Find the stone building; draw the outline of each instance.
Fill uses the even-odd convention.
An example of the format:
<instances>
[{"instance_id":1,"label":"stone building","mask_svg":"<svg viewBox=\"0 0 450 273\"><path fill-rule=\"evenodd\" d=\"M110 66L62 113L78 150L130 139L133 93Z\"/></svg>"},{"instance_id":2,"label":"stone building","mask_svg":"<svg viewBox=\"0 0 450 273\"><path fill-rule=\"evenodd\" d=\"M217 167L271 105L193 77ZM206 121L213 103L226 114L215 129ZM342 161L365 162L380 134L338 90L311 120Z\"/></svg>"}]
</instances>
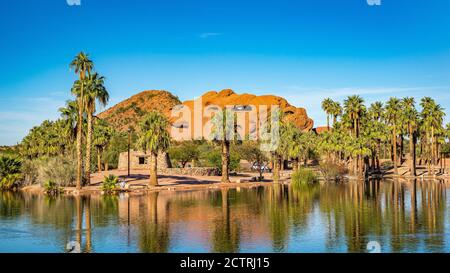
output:
<instances>
[{"instance_id":1,"label":"stone building","mask_svg":"<svg viewBox=\"0 0 450 273\"><path fill-rule=\"evenodd\" d=\"M150 167L149 163L150 163L150 153L145 153L141 151L136 151L132 150L130 153L130 170L136 170L149 169ZM171 163L167 153L159 153L157 160L157 164L158 169L162 169L171 168ZM127 170L128 166L128 152L123 152L119 154L118 170Z\"/></svg>"}]
</instances>

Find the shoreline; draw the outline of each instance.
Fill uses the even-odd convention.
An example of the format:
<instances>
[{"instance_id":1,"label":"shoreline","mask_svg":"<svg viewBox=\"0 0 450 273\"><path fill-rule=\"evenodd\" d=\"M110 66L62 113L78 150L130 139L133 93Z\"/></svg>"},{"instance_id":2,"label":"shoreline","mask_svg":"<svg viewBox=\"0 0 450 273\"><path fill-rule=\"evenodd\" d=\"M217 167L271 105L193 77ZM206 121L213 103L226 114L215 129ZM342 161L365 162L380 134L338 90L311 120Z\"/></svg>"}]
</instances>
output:
<instances>
[{"instance_id":1,"label":"shoreline","mask_svg":"<svg viewBox=\"0 0 450 273\"><path fill-rule=\"evenodd\" d=\"M115 190L115 194L119 193L140 194L150 192L173 191L208 190L214 190L226 188L250 188L264 186L270 186L276 184L290 184L290 171L283 174L279 182L275 183L270 176L270 174L264 174L269 176L262 181L251 181L247 178L255 173L244 173L233 176L229 183L224 183L220 182L220 176L214 177L206 177L172 176L167 176L161 175L159 179L163 182L158 186L148 186L145 174L136 179L136 174L129 177L120 176L120 178L127 180L127 187L123 189L119 189ZM368 179L375 179L396 180L402 183L408 183L414 180L421 181L442 181L446 184L450 178L450 174L429 175L412 176L406 175L397 175L388 172L388 173L369 176ZM105 175L103 174L95 174L97 177L91 185L83 187L79 192L75 187L62 187L63 195L75 196L79 195L96 194L103 195L104 193L101 188L101 181L98 181L98 175ZM38 184L21 188L18 191L30 193L45 194L42 186ZM357 182L364 181L364 178L347 175L344 182ZM320 177L320 184L329 183ZM244 176L248 179L243 179Z\"/></svg>"}]
</instances>

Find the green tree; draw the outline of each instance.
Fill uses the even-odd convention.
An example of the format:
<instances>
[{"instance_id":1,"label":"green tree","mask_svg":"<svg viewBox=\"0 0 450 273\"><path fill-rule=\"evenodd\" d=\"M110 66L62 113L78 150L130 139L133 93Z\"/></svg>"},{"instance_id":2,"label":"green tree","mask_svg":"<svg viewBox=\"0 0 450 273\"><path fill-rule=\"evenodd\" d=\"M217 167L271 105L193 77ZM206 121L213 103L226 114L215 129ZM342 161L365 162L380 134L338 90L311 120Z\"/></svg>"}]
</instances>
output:
<instances>
[{"instance_id":1,"label":"green tree","mask_svg":"<svg viewBox=\"0 0 450 273\"><path fill-rule=\"evenodd\" d=\"M101 160L103 152L107 149L115 132L112 128L108 126L107 122L104 120L98 119L94 128L93 137L93 145L96 149L97 153L97 167L99 172L103 171L102 170L102 164Z\"/></svg>"},{"instance_id":2,"label":"green tree","mask_svg":"<svg viewBox=\"0 0 450 273\"><path fill-rule=\"evenodd\" d=\"M167 151L170 145L170 136L168 131L169 123L166 117L156 111L152 111L144 117L140 124L139 140L138 141L140 147L145 151L150 152L150 179L149 186L158 186L157 173L157 159L158 153Z\"/></svg>"},{"instance_id":3,"label":"green tree","mask_svg":"<svg viewBox=\"0 0 450 273\"><path fill-rule=\"evenodd\" d=\"M72 89L72 93L76 96L78 104L78 124L82 124L83 115L84 111L84 81L87 73L89 76L94 66L93 62L89 58L85 53L81 52L74 58L74 60L70 63L70 67L75 70L75 73L79 75L80 87L79 92L74 93L74 89ZM77 180L76 187L79 191L82 187L82 175L83 171L82 169L83 165L82 150L82 126L78 126L77 129Z\"/></svg>"},{"instance_id":4,"label":"green tree","mask_svg":"<svg viewBox=\"0 0 450 273\"><path fill-rule=\"evenodd\" d=\"M328 130L330 128L330 124L329 123L330 117L333 113L334 102L332 99L328 98L327 98L323 100L321 106L324 112L326 113L327 117L327 126Z\"/></svg>"},{"instance_id":5,"label":"green tree","mask_svg":"<svg viewBox=\"0 0 450 273\"><path fill-rule=\"evenodd\" d=\"M92 137L93 128L93 118L96 111L96 103L100 104L101 106L105 106L109 99L109 94L104 85L104 77L100 76L96 73L94 73L89 75L86 79L85 88L85 98L84 98L86 113L87 111L87 127L86 150L86 164L85 169L86 183L89 184L90 183L91 163ZM83 86L80 81L80 89L82 85Z\"/></svg>"},{"instance_id":6,"label":"green tree","mask_svg":"<svg viewBox=\"0 0 450 273\"><path fill-rule=\"evenodd\" d=\"M184 141L175 146L172 146L169 150L169 154L171 159L175 160L181 164L182 168L185 168L186 164L194 160L198 160L199 158L199 151L197 145L192 141Z\"/></svg>"},{"instance_id":7,"label":"green tree","mask_svg":"<svg viewBox=\"0 0 450 273\"><path fill-rule=\"evenodd\" d=\"M392 153L393 157L394 173L398 175L398 170L397 153L398 155L397 146L397 139L398 135L397 130L401 121L400 119L401 115L401 104L399 99L392 97L391 97L388 102L387 101L385 112L386 110L386 119L390 127L390 128L392 135Z\"/></svg>"},{"instance_id":8,"label":"green tree","mask_svg":"<svg viewBox=\"0 0 450 273\"><path fill-rule=\"evenodd\" d=\"M224 109L216 113L211 120L212 127L211 138L213 142L220 143L222 149L221 153L222 157L222 165L221 172L222 176L221 181L223 183L229 183L230 181L229 177L230 157L230 148L231 142L235 140L236 136L236 130L235 115L228 109Z\"/></svg>"},{"instance_id":9,"label":"green tree","mask_svg":"<svg viewBox=\"0 0 450 273\"><path fill-rule=\"evenodd\" d=\"M403 124L407 125L407 129L409 138L409 146L410 168L410 172L412 176L416 176L416 147L415 149L416 141L416 132L419 122L418 117L418 113L415 107L415 102L414 98L410 97L406 97L401 101L402 107L401 119Z\"/></svg>"}]
</instances>

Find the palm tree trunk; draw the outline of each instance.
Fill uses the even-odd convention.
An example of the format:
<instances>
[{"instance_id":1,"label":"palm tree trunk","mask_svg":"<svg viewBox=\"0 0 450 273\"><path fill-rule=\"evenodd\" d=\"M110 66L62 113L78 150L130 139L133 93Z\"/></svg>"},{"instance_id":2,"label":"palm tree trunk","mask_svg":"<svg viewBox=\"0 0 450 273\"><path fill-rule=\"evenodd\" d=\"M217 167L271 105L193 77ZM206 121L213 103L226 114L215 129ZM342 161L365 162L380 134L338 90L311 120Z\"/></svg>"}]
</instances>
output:
<instances>
[{"instance_id":1,"label":"palm tree trunk","mask_svg":"<svg viewBox=\"0 0 450 273\"><path fill-rule=\"evenodd\" d=\"M88 185L90 184L91 166L91 156L92 136L92 113L88 113L87 124L87 132L86 151L86 164L85 168L86 184Z\"/></svg>"},{"instance_id":2,"label":"palm tree trunk","mask_svg":"<svg viewBox=\"0 0 450 273\"><path fill-rule=\"evenodd\" d=\"M77 172L76 189L79 190L82 188L82 136L82 126L83 106L83 83L81 86L81 95L79 99L79 111L78 115L77 136Z\"/></svg>"},{"instance_id":3,"label":"palm tree trunk","mask_svg":"<svg viewBox=\"0 0 450 273\"><path fill-rule=\"evenodd\" d=\"M414 132L413 132L411 124L409 126L410 144L410 171L412 176L416 176L416 165L415 144L415 139Z\"/></svg>"},{"instance_id":4,"label":"palm tree trunk","mask_svg":"<svg viewBox=\"0 0 450 273\"><path fill-rule=\"evenodd\" d=\"M150 155L150 181L149 185L152 186L158 186L157 175L157 154L156 154L152 152Z\"/></svg>"},{"instance_id":5,"label":"palm tree trunk","mask_svg":"<svg viewBox=\"0 0 450 273\"><path fill-rule=\"evenodd\" d=\"M101 164L101 150L99 147L97 150L97 160L98 168L98 172L101 172L102 171Z\"/></svg>"},{"instance_id":6,"label":"palm tree trunk","mask_svg":"<svg viewBox=\"0 0 450 273\"><path fill-rule=\"evenodd\" d=\"M430 156L431 154L432 173L433 177L435 174L435 158L434 145L433 145L435 140L434 133L434 128L432 125L431 130L431 144L430 146L431 150Z\"/></svg>"},{"instance_id":7,"label":"palm tree trunk","mask_svg":"<svg viewBox=\"0 0 450 273\"><path fill-rule=\"evenodd\" d=\"M329 115L327 115L327 129L329 130L330 129L329 120L329 118L330 120Z\"/></svg>"},{"instance_id":8,"label":"palm tree trunk","mask_svg":"<svg viewBox=\"0 0 450 273\"><path fill-rule=\"evenodd\" d=\"M393 144L393 155L394 173L397 174L398 174L397 161L397 140L396 127L394 124L393 131L393 140L392 138Z\"/></svg>"},{"instance_id":9,"label":"palm tree trunk","mask_svg":"<svg viewBox=\"0 0 450 273\"><path fill-rule=\"evenodd\" d=\"M280 178L280 161L279 156L275 154L274 157L273 175L273 181L276 183L278 183Z\"/></svg>"},{"instance_id":10,"label":"palm tree trunk","mask_svg":"<svg viewBox=\"0 0 450 273\"><path fill-rule=\"evenodd\" d=\"M403 134L400 134L400 142L401 140L400 144L399 165L401 166L403 162L403 155L404 143L404 139Z\"/></svg>"},{"instance_id":11,"label":"palm tree trunk","mask_svg":"<svg viewBox=\"0 0 450 273\"><path fill-rule=\"evenodd\" d=\"M227 140L223 140L222 143L222 175L221 182L224 183L228 183L230 182L229 177L229 158L230 142Z\"/></svg>"}]
</instances>

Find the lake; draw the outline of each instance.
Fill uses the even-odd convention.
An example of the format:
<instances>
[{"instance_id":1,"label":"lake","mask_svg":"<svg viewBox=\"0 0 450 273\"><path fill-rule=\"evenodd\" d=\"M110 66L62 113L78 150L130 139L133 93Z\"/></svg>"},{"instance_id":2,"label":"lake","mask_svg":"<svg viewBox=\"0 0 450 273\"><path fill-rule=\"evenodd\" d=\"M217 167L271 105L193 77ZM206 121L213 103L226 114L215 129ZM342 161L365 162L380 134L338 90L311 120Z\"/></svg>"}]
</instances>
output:
<instances>
[{"instance_id":1,"label":"lake","mask_svg":"<svg viewBox=\"0 0 450 273\"><path fill-rule=\"evenodd\" d=\"M380 180L364 182L351 182L339 184L328 184L297 188L284 184L246 188L188 191L165 191L136 195L121 194L117 196L92 195L75 197L71 196L52 197L24 193L0 192L0 252L66 252L68 247L77 251L77 246L83 252L288 252L368 252L368 244L372 251L391 252L450 252L449 198L446 184L442 181L421 181L399 182Z\"/></svg>"}]
</instances>

